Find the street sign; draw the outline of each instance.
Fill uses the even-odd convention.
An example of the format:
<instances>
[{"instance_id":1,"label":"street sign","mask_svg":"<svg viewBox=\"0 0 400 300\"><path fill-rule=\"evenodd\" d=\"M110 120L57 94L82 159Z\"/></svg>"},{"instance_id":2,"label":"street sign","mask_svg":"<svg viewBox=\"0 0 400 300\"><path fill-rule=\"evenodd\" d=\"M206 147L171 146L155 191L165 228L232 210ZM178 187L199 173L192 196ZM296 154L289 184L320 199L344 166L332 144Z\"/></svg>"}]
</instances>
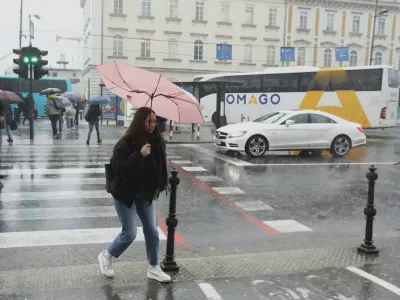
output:
<instances>
[{"instance_id":1,"label":"street sign","mask_svg":"<svg viewBox=\"0 0 400 300\"><path fill-rule=\"evenodd\" d=\"M29 29L30 35L30 39L34 39L34 24L32 20L30 20L29 23Z\"/></svg>"},{"instance_id":2,"label":"street sign","mask_svg":"<svg viewBox=\"0 0 400 300\"><path fill-rule=\"evenodd\" d=\"M224 44L217 44L217 55L216 55L218 60L232 60L232 45Z\"/></svg>"},{"instance_id":3,"label":"street sign","mask_svg":"<svg viewBox=\"0 0 400 300\"><path fill-rule=\"evenodd\" d=\"M335 51L336 55L336 61L349 61L349 52L347 47L336 47Z\"/></svg>"},{"instance_id":4,"label":"street sign","mask_svg":"<svg viewBox=\"0 0 400 300\"><path fill-rule=\"evenodd\" d=\"M280 50L280 56L281 62L291 62L295 61L295 48L293 47L281 47Z\"/></svg>"}]
</instances>

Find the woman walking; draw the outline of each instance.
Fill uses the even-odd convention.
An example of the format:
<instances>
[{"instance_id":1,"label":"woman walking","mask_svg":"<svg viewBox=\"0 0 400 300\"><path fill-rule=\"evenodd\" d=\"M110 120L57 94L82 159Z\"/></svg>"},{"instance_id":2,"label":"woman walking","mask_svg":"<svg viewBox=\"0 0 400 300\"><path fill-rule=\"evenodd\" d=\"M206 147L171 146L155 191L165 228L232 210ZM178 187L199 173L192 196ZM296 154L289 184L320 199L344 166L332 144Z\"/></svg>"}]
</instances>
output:
<instances>
[{"instance_id":1,"label":"woman walking","mask_svg":"<svg viewBox=\"0 0 400 300\"><path fill-rule=\"evenodd\" d=\"M98 143L99 144L102 142L100 137L99 122L100 117L102 113L101 109L99 105L90 105L90 106L87 113L87 119L86 119L89 124L89 131L87 140L86 144L88 145L90 144L90 140L94 127L95 127L97 135Z\"/></svg>"},{"instance_id":2,"label":"woman walking","mask_svg":"<svg viewBox=\"0 0 400 300\"><path fill-rule=\"evenodd\" d=\"M53 138L59 138L59 135L57 127L59 120L60 114L60 110L56 105L56 101L57 95L54 93L47 95L46 111L46 115L47 114L51 122L52 129L53 133Z\"/></svg>"},{"instance_id":3,"label":"woman walking","mask_svg":"<svg viewBox=\"0 0 400 300\"><path fill-rule=\"evenodd\" d=\"M130 126L115 146L111 160L112 170L116 177L114 184L115 190L112 194L117 213L122 225L122 231L109 246L108 248L99 254L98 258L100 265L101 272L108 277L113 277L112 258L118 258L130 245L136 239L137 229L137 215L143 224L143 232L145 237L148 263L147 277L161 282L171 282L170 276L162 271L158 264L159 238L156 210L154 200L158 198L159 194L167 188L167 172L165 143L156 125L156 115L150 108L142 107L137 110Z\"/></svg>"}]
</instances>

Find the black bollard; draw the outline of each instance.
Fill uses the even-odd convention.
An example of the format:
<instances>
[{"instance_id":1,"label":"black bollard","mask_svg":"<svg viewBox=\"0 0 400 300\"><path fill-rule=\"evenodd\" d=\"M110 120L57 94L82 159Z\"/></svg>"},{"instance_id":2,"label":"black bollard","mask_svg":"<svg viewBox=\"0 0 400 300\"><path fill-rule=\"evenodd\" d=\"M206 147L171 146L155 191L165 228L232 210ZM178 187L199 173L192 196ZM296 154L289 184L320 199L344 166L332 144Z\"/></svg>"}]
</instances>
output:
<instances>
[{"instance_id":1,"label":"black bollard","mask_svg":"<svg viewBox=\"0 0 400 300\"><path fill-rule=\"evenodd\" d=\"M1 191L4 186L4 185L1 181L1 180L3 177L0 173L0 193ZM0 171L1 169L1 157L0 159Z\"/></svg>"},{"instance_id":2,"label":"black bollard","mask_svg":"<svg viewBox=\"0 0 400 300\"><path fill-rule=\"evenodd\" d=\"M367 179L369 180L368 193L368 199L367 204L364 210L364 213L366 217L366 226L364 243L358 248L358 252L366 254L378 254L379 250L375 246L372 239L373 235L373 222L377 212L375 208L374 201L374 194L375 182L378 178L378 174L376 173L376 169L373 164L369 169L371 171L366 174Z\"/></svg>"},{"instance_id":3,"label":"black bollard","mask_svg":"<svg viewBox=\"0 0 400 300\"><path fill-rule=\"evenodd\" d=\"M167 217L166 222L168 228L167 245L166 250L166 254L165 258L161 264L162 271L170 272L179 271L179 267L175 260L174 250L175 234L175 228L177 227L178 221L176 217L176 205L177 187L181 181L177 176L178 172L175 168L171 172L172 175L169 180L170 185L171 189L170 198L168 219Z\"/></svg>"}]
</instances>

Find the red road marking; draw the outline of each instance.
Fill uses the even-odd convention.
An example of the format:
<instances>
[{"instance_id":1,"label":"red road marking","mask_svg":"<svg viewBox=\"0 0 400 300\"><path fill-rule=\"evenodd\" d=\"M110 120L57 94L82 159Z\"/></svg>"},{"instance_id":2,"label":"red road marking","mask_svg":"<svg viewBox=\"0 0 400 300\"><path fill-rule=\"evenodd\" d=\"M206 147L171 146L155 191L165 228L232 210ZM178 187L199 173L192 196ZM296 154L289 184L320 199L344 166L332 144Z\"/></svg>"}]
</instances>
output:
<instances>
[{"instance_id":1,"label":"red road marking","mask_svg":"<svg viewBox=\"0 0 400 300\"><path fill-rule=\"evenodd\" d=\"M156 205L156 212L157 216L158 224L165 236L168 236L168 228L166 224L166 219L160 210L159 210ZM191 243L187 243L179 233L175 231L175 244L179 246L184 247L192 246L192 244ZM111 150L108 149L104 151L111 157L112 155L112 150Z\"/></svg>"},{"instance_id":2,"label":"red road marking","mask_svg":"<svg viewBox=\"0 0 400 300\"><path fill-rule=\"evenodd\" d=\"M211 193L215 198L234 210L234 211L242 216L251 223L259 228L263 231L269 234L274 235L279 234L279 232L273 228L260 221L253 216L249 213L238 206L235 203L216 191L210 186L197 178L188 172L178 165L170 161L169 160L169 164L187 177L193 182L199 184L201 188Z\"/></svg>"}]
</instances>

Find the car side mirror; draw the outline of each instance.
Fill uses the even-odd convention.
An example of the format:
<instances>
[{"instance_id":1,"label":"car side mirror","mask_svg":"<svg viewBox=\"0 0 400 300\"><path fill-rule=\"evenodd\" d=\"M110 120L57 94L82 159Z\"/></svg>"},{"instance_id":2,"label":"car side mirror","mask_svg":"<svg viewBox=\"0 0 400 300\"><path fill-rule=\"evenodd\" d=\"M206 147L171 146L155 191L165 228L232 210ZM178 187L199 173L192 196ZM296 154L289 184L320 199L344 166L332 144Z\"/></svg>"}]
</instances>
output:
<instances>
[{"instance_id":1,"label":"car side mirror","mask_svg":"<svg viewBox=\"0 0 400 300\"><path fill-rule=\"evenodd\" d=\"M292 126L290 125L295 125L295 121L291 120L287 120L285 123L287 127Z\"/></svg>"}]
</instances>

